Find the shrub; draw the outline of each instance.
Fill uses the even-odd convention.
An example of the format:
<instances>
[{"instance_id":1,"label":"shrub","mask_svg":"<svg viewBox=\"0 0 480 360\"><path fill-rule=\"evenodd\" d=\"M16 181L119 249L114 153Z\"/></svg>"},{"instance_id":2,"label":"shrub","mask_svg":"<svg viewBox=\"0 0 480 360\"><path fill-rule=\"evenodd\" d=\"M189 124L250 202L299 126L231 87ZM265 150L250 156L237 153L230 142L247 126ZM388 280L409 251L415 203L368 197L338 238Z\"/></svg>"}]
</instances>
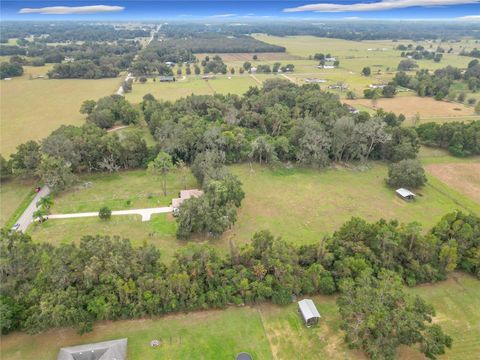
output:
<instances>
[{"instance_id":1,"label":"shrub","mask_svg":"<svg viewBox=\"0 0 480 360\"><path fill-rule=\"evenodd\" d=\"M104 207L102 207L99 211L99 218L103 220L107 220L110 219L112 212L110 208L106 206Z\"/></svg>"},{"instance_id":2,"label":"shrub","mask_svg":"<svg viewBox=\"0 0 480 360\"><path fill-rule=\"evenodd\" d=\"M389 186L394 187L398 187L417 188L423 186L427 181L424 170L420 162L416 160L402 160L401 162L390 164L388 171L388 177L387 182Z\"/></svg>"}]
</instances>

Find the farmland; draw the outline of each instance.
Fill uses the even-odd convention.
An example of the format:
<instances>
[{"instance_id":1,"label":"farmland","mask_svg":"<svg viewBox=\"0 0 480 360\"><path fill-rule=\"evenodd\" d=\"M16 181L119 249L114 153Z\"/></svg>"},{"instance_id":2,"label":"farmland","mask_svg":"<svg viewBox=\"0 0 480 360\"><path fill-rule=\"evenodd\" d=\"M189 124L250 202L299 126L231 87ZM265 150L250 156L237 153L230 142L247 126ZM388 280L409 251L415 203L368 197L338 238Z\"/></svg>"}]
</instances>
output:
<instances>
[{"instance_id":1,"label":"farmland","mask_svg":"<svg viewBox=\"0 0 480 360\"><path fill-rule=\"evenodd\" d=\"M287 240L299 244L315 243L324 235L332 232L352 216L362 217L369 221L375 221L381 218L391 219L395 218L402 222L418 221L426 228L432 227L445 213L458 209L480 213L480 204L459 189L451 187L429 174L427 186L418 192L420 196L415 203L407 203L398 198L391 189L386 186L384 180L387 175L387 166L373 162L365 167L340 167L322 170L296 168L292 169L281 168L273 169L258 165L251 167L247 164L231 166L231 171L238 176L242 182L246 196L238 213L238 219L234 227L218 240L210 240L211 244L225 251L231 238L238 244L246 243L257 230L268 229ZM160 180L142 171L135 171L110 175L93 175L82 180L93 184L90 188L79 188L56 196L52 213L65 213L89 211L96 211L104 204L115 210L142 207L166 206L182 186L178 174L169 174L168 195L164 197L159 186ZM186 243L175 239L176 223L172 217L159 215L156 221L142 223L139 217L115 217L107 223L95 218L60 220L50 220L43 224L31 228L30 232L35 241L46 241L54 243L66 243L77 240L83 235L98 234L120 235L131 239L136 245L145 241L157 245L167 260L174 250ZM439 157L429 157L433 154L427 154L424 160L426 164L442 161L455 164L458 160L440 153ZM478 159L464 160L466 171L475 176L469 164L478 164ZM195 186L193 179L189 177L188 186Z\"/></svg>"},{"instance_id":2,"label":"farmland","mask_svg":"<svg viewBox=\"0 0 480 360\"><path fill-rule=\"evenodd\" d=\"M25 67L25 72L23 76L7 81L2 81L0 89L1 106L0 110L1 128L0 154L8 156L15 151L16 146L29 140L39 140L47 136L61 125L81 125L84 121L84 116L78 112L82 101L89 99L96 99L113 93L121 82L120 78L92 80L70 79L55 80L37 79L30 80L30 76L44 75L51 66L47 65L43 67Z\"/></svg>"},{"instance_id":3,"label":"farmland","mask_svg":"<svg viewBox=\"0 0 480 360\"><path fill-rule=\"evenodd\" d=\"M338 359L360 359L365 358L361 352L348 349L343 341L343 334L339 327L339 318L334 296L315 296L313 298L322 316L319 326L308 329L302 324L294 304L283 307L267 304L252 307L248 306L222 310L170 315L161 318L111 322L103 322L96 324L93 332L80 336L72 329L60 329L33 336L21 333L14 333L2 338L1 358L5 360L54 359L59 348L63 346L102 341L124 337L128 338L128 355L130 360L151 359L208 359L212 358L229 359L241 351L248 351L257 359L285 359L300 358L308 360L321 358ZM453 339L453 347L441 359L472 360L480 350L479 314L477 310L480 306L480 282L472 277L461 273L453 273L447 281L432 285L424 285L408 290L422 297L437 308L437 315L435 319ZM417 352L403 346L398 353L400 359L424 359ZM148 343L154 339L163 341L159 348L151 348Z\"/></svg>"}]
</instances>

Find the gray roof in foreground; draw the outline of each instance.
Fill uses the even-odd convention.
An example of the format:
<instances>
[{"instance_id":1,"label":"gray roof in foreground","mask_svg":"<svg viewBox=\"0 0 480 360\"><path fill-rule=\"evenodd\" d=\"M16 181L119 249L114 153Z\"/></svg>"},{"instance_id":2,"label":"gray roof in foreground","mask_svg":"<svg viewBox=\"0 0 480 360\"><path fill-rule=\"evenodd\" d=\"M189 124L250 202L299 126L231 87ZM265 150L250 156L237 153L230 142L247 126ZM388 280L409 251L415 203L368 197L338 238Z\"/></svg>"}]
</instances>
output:
<instances>
[{"instance_id":1,"label":"gray roof in foreground","mask_svg":"<svg viewBox=\"0 0 480 360\"><path fill-rule=\"evenodd\" d=\"M307 320L313 318L320 318L320 315L315 305L311 299L304 299L298 302L299 308L305 320Z\"/></svg>"},{"instance_id":2,"label":"gray roof in foreground","mask_svg":"<svg viewBox=\"0 0 480 360\"><path fill-rule=\"evenodd\" d=\"M401 196L404 197L412 196L416 196L416 195L407 189L404 188L400 188L395 191Z\"/></svg>"},{"instance_id":3,"label":"gray roof in foreground","mask_svg":"<svg viewBox=\"0 0 480 360\"><path fill-rule=\"evenodd\" d=\"M57 360L126 360L127 352L127 340L125 337L124 339L88 344L61 348L57 356Z\"/></svg>"}]
</instances>

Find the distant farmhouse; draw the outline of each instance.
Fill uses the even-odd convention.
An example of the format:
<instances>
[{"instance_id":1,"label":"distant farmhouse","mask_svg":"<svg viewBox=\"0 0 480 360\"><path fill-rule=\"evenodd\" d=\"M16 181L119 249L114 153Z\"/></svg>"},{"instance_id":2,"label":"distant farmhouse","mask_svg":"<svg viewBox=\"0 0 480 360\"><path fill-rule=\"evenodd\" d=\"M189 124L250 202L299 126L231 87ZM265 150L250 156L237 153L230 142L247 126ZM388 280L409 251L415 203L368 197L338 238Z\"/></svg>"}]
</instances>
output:
<instances>
[{"instance_id":1,"label":"distant farmhouse","mask_svg":"<svg viewBox=\"0 0 480 360\"><path fill-rule=\"evenodd\" d=\"M318 66L316 67L318 68L329 69L333 69L336 67L332 65L320 65Z\"/></svg>"},{"instance_id":2,"label":"distant farmhouse","mask_svg":"<svg viewBox=\"0 0 480 360\"><path fill-rule=\"evenodd\" d=\"M117 340L95 343L61 348L57 356L57 360L127 360L127 338Z\"/></svg>"},{"instance_id":3,"label":"distant farmhouse","mask_svg":"<svg viewBox=\"0 0 480 360\"><path fill-rule=\"evenodd\" d=\"M351 114L358 114L360 111L352 106L348 104L344 104L348 110Z\"/></svg>"},{"instance_id":4,"label":"distant farmhouse","mask_svg":"<svg viewBox=\"0 0 480 360\"><path fill-rule=\"evenodd\" d=\"M384 84L371 84L370 83L369 88L374 89L382 89L386 87L386 85Z\"/></svg>"},{"instance_id":5,"label":"distant farmhouse","mask_svg":"<svg viewBox=\"0 0 480 360\"><path fill-rule=\"evenodd\" d=\"M175 82L175 77L173 76L160 76L159 79L160 82Z\"/></svg>"},{"instance_id":6,"label":"distant farmhouse","mask_svg":"<svg viewBox=\"0 0 480 360\"><path fill-rule=\"evenodd\" d=\"M306 78L305 81L307 83L325 83L328 81L324 79L310 78Z\"/></svg>"},{"instance_id":7,"label":"distant farmhouse","mask_svg":"<svg viewBox=\"0 0 480 360\"><path fill-rule=\"evenodd\" d=\"M167 61L166 63L165 61L165 65L172 67L173 67L177 64L174 62Z\"/></svg>"}]
</instances>

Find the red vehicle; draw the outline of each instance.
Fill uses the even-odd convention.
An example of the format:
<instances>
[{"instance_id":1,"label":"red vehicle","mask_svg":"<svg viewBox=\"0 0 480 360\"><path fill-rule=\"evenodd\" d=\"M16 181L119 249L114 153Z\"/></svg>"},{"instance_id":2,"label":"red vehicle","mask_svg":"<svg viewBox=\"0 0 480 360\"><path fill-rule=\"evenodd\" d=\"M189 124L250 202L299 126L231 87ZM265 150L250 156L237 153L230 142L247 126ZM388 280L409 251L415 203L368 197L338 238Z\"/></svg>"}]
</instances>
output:
<instances>
[{"instance_id":1,"label":"red vehicle","mask_svg":"<svg viewBox=\"0 0 480 360\"><path fill-rule=\"evenodd\" d=\"M35 190L36 194L37 193L41 190L41 187L36 187Z\"/></svg>"}]
</instances>

